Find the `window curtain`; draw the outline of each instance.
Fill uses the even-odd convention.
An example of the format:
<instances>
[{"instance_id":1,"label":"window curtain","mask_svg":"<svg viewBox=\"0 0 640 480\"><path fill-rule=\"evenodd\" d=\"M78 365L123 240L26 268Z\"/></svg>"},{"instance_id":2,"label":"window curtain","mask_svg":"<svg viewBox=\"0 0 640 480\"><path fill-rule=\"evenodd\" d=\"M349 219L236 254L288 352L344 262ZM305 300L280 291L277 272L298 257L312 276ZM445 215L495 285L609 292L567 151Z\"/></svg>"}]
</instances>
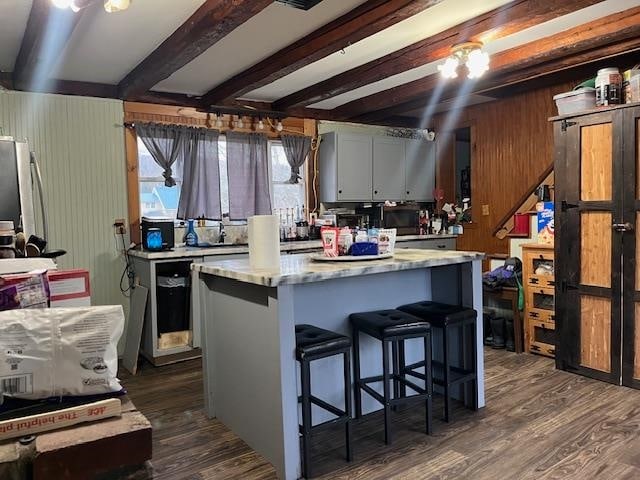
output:
<instances>
[{"instance_id":1,"label":"window curtain","mask_svg":"<svg viewBox=\"0 0 640 480\"><path fill-rule=\"evenodd\" d=\"M179 201L177 214L178 218L186 219L203 217L212 220L221 220L220 181L218 143L219 131L200 128L185 128L185 139L183 146L183 181Z\"/></svg>"},{"instance_id":2,"label":"window curtain","mask_svg":"<svg viewBox=\"0 0 640 480\"><path fill-rule=\"evenodd\" d=\"M292 184L297 184L301 178L300 173L300 168L304 163L309 154L311 147L311 137L295 135L282 135L281 138L287 160L291 167L291 175L289 181Z\"/></svg>"},{"instance_id":3,"label":"window curtain","mask_svg":"<svg viewBox=\"0 0 640 480\"><path fill-rule=\"evenodd\" d=\"M181 126L173 125L166 125L150 123L146 124L136 124L136 134L141 139L155 161L160 167L164 169L163 174L165 181L165 186L172 187L176 185L175 179L173 177L172 167L176 161L183 153L184 142L186 135L186 128Z\"/></svg>"},{"instance_id":4,"label":"window curtain","mask_svg":"<svg viewBox=\"0 0 640 480\"><path fill-rule=\"evenodd\" d=\"M230 131L226 133L227 145L227 161L229 192L229 216L231 220L243 220L254 215L264 215L272 213L271 200L269 190L270 182L268 164L267 139L266 135L257 133L242 133Z\"/></svg>"}]
</instances>

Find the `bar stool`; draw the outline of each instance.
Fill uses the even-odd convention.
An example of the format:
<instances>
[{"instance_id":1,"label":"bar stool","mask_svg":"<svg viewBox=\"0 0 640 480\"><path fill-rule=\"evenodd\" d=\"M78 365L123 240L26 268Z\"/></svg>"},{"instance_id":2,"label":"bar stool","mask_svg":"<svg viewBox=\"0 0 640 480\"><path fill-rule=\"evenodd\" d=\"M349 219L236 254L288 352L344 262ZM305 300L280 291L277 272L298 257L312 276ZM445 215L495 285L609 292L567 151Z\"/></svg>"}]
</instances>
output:
<instances>
[{"instance_id":1,"label":"bar stool","mask_svg":"<svg viewBox=\"0 0 640 480\"><path fill-rule=\"evenodd\" d=\"M361 389L382 404L384 409L385 443L391 444L390 410L397 405L422 401L426 401L426 434L432 434L432 392L431 369L431 332L429 324L413 316L397 310L383 310L350 314L350 319L352 326L354 350L355 376L354 380L356 417L362 417L362 406ZM401 362L398 353L398 348L404 348L404 340L423 337L425 357L425 388L420 387L407 379L406 374L417 376ZM364 378L360 378L360 361L359 338L360 332L382 341L382 368L383 374ZM381 395L367 384L383 381L383 395ZM392 346L392 373L389 372L389 358L388 347L390 342ZM417 393L410 396L406 395L407 386ZM390 380L393 380L393 398L390 391Z\"/></svg>"},{"instance_id":2,"label":"bar stool","mask_svg":"<svg viewBox=\"0 0 640 480\"><path fill-rule=\"evenodd\" d=\"M310 325L296 325L295 329L296 337L296 357L301 366L301 385L302 395L297 399L302 405L302 423L300 430L303 445L302 452L302 473L305 478L310 478L311 474L310 464L311 440L312 434L318 429L327 425L345 423L346 451L347 462L352 460L351 437L351 422L352 416L351 393L351 376L350 359L351 341L349 337L334 332ZM344 375L345 407L344 411L312 395L311 390L310 365L312 361L339 354L343 354ZM312 425L312 403L337 417L316 426Z\"/></svg>"},{"instance_id":3,"label":"bar stool","mask_svg":"<svg viewBox=\"0 0 640 480\"><path fill-rule=\"evenodd\" d=\"M443 387L444 393L444 421L449 422L451 415L451 387L461 384L465 386L465 401L466 399L466 385L472 384L472 401L473 409L477 410L477 365L476 322L477 314L475 310L460 306L427 301L399 306L398 310L408 313L430 323L433 328L438 328L442 330L443 362L432 361L432 367L438 371L433 376L433 383ZM453 328L460 328L460 346L462 357L462 366L451 366L451 353L449 339ZM470 330L471 352L471 360L468 359L468 345L467 330ZM422 365L420 363L407 366L409 368L415 368Z\"/></svg>"}]
</instances>

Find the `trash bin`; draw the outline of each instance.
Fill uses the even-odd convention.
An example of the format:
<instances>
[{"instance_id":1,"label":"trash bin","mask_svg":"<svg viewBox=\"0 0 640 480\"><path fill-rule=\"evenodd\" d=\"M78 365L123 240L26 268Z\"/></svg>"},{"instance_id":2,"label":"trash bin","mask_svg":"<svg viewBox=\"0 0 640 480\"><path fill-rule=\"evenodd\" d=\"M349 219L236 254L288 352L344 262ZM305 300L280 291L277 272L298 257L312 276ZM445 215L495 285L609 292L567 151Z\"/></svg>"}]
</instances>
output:
<instances>
[{"instance_id":1,"label":"trash bin","mask_svg":"<svg viewBox=\"0 0 640 480\"><path fill-rule=\"evenodd\" d=\"M158 335L170 332L189 330L190 281L189 277L176 274L172 276L157 275L157 319Z\"/></svg>"}]
</instances>

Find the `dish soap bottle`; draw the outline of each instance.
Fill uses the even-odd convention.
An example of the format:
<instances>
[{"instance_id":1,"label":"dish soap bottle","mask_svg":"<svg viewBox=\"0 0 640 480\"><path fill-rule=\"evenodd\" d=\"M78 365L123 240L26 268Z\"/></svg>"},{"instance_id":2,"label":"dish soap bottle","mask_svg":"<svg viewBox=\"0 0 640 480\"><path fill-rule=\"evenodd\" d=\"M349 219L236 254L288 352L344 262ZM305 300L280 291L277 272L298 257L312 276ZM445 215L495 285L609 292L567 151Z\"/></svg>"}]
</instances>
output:
<instances>
[{"instance_id":1,"label":"dish soap bottle","mask_svg":"<svg viewBox=\"0 0 640 480\"><path fill-rule=\"evenodd\" d=\"M189 218L188 222L188 226L187 231L185 235L185 242L186 246L190 247L194 247L198 245L198 237L194 227L194 220Z\"/></svg>"}]
</instances>

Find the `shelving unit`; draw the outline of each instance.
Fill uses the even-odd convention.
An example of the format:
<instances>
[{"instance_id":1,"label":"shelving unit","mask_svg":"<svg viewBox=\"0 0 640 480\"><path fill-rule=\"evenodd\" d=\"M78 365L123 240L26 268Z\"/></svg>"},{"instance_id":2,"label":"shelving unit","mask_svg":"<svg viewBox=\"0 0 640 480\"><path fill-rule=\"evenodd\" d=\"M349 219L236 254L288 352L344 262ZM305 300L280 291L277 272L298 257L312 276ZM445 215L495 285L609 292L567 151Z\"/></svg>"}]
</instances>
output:
<instances>
[{"instance_id":1,"label":"shelving unit","mask_svg":"<svg viewBox=\"0 0 640 480\"><path fill-rule=\"evenodd\" d=\"M550 357L555 357L556 345L555 311L555 271L554 246L543 244L524 244L523 249L523 277L525 297L525 350L529 353L534 353ZM540 272L546 268L551 274Z\"/></svg>"}]
</instances>

